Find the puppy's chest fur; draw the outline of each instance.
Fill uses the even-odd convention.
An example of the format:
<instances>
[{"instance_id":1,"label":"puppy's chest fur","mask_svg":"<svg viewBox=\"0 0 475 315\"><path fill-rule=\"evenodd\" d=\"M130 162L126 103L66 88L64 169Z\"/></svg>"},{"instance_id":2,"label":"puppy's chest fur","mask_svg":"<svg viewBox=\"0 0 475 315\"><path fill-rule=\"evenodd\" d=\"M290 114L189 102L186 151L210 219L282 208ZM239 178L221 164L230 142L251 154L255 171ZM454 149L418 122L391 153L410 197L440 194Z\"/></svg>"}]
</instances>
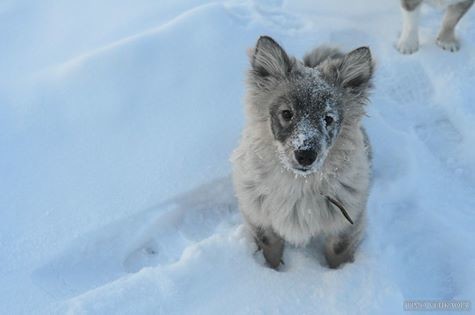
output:
<instances>
[{"instance_id":1,"label":"puppy's chest fur","mask_svg":"<svg viewBox=\"0 0 475 315\"><path fill-rule=\"evenodd\" d=\"M243 213L252 222L256 225L266 227L270 226L273 230L287 241L296 245L302 245L308 242L311 238L320 234L328 235L337 234L348 228L350 224L337 207L328 201L325 196L329 196L341 202L345 207L353 220L358 220L365 207L369 183L369 161L361 130L357 129L351 142L340 141L327 158L321 172L313 173L303 177L283 168L282 164L275 157L275 152L270 143L266 145L257 140L247 139L237 150L235 154L238 174L235 178L235 182ZM265 153L262 149L263 145L270 149Z\"/></svg>"}]
</instances>

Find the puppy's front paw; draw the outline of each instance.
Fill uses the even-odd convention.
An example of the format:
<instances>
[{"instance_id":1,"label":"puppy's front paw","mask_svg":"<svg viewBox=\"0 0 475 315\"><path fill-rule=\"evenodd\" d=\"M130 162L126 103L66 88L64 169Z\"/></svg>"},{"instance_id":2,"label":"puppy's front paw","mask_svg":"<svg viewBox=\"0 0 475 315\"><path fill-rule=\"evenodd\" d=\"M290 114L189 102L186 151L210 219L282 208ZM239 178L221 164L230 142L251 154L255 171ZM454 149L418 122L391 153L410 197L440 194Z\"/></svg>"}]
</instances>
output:
<instances>
[{"instance_id":1,"label":"puppy's front paw","mask_svg":"<svg viewBox=\"0 0 475 315\"><path fill-rule=\"evenodd\" d=\"M447 51L454 52L458 51L460 48L460 43L455 37L447 38L441 37L439 36L436 41L436 44L443 49Z\"/></svg>"},{"instance_id":2,"label":"puppy's front paw","mask_svg":"<svg viewBox=\"0 0 475 315\"><path fill-rule=\"evenodd\" d=\"M283 245L283 241L279 240L278 242L271 244L267 244L262 247L264 257L268 265L272 268L277 270L282 262L282 258L284 246Z\"/></svg>"},{"instance_id":3,"label":"puppy's front paw","mask_svg":"<svg viewBox=\"0 0 475 315\"><path fill-rule=\"evenodd\" d=\"M419 47L419 43L417 38L413 37L403 38L401 37L396 45L397 50L401 53L404 54L411 54L417 51Z\"/></svg>"}]
</instances>

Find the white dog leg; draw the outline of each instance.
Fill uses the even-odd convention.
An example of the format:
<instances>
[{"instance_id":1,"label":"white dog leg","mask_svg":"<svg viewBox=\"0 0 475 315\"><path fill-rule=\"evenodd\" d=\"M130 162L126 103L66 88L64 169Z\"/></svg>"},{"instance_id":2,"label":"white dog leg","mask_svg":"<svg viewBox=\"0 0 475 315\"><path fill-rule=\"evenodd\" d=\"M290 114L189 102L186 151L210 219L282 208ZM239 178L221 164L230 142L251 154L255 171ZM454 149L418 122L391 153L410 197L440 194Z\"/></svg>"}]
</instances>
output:
<instances>
[{"instance_id":1,"label":"white dog leg","mask_svg":"<svg viewBox=\"0 0 475 315\"><path fill-rule=\"evenodd\" d=\"M419 47L418 30L418 25L420 9L420 6L418 6L411 11L409 11L402 7L403 27L399 40L397 44L397 48L401 53L406 54L411 54L417 51Z\"/></svg>"},{"instance_id":2,"label":"white dog leg","mask_svg":"<svg viewBox=\"0 0 475 315\"><path fill-rule=\"evenodd\" d=\"M472 0L466 0L456 4L448 6L443 22L442 27L437 38L436 42L442 49L447 50L453 52L458 51L460 47L460 43L455 36L455 27L459 21L472 5L474 1Z\"/></svg>"}]
</instances>

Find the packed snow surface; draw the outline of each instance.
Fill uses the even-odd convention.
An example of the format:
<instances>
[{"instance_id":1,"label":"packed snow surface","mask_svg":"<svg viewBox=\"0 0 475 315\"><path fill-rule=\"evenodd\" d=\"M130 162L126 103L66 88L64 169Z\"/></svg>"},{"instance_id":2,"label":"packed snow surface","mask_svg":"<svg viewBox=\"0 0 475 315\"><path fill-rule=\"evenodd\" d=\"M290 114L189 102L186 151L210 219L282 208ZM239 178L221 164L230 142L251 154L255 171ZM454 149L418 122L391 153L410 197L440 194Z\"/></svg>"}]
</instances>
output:
<instances>
[{"instance_id":1,"label":"packed snow surface","mask_svg":"<svg viewBox=\"0 0 475 315\"><path fill-rule=\"evenodd\" d=\"M471 10L456 29L463 45L459 53L444 52L434 44L442 13L430 7L422 11L420 51L410 56L399 54L394 48L400 27L399 1L360 0L230 1L109 1L4 1L0 3L0 244L0 302L2 314L402 314L404 299L471 300L475 304L475 10ZM337 270L328 269L321 254L312 248L285 248L283 268L278 272L267 267L242 223L230 181L229 155L237 144L244 121L244 75L248 65L246 51L263 33L274 37L293 55L300 56L317 45L329 43L348 51L361 46L369 46L377 63L375 87L364 123L373 145L374 179L368 206L368 234L354 261Z\"/></svg>"}]
</instances>

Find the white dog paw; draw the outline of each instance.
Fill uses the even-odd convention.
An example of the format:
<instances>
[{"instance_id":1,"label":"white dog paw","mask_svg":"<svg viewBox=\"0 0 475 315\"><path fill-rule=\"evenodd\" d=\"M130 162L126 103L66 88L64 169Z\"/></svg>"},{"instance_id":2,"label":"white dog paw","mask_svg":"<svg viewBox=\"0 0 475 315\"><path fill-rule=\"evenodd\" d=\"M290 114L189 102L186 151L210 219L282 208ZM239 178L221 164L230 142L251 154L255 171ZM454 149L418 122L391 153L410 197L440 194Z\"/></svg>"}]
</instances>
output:
<instances>
[{"instance_id":1,"label":"white dog paw","mask_svg":"<svg viewBox=\"0 0 475 315\"><path fill-rule=\"evenodd\" d=\"M457 39L453 38L449 39L445 39L437 38L436 42L438 46L445 50L452 52L455 52L459 50L460 48L460 43Z\"/></svg>"},{"instance_id":2,"label":"white dog paw","mask_svg":"<svg viewBox=\"0 0 475 315\"><path fill-rule=\"evenodd\" d=\"M396 45L397 50L401 53L404 54L411 54L417 51L419 47L419 44L417 38L401 38Z\"/></svg>"}]
</instances>

